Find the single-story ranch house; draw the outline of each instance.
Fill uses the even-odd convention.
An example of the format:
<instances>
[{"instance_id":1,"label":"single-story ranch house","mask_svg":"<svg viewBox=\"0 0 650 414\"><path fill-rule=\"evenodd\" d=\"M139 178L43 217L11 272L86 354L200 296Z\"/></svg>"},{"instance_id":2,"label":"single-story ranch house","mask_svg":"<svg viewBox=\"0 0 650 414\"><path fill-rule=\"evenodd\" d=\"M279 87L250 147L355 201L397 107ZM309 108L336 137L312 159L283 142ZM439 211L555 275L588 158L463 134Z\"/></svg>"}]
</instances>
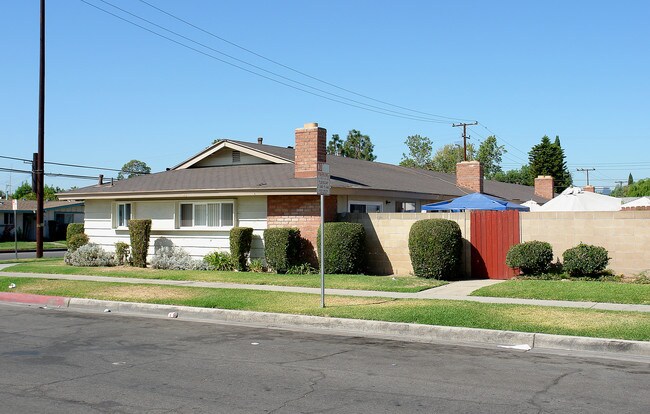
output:
<instances>
[{"instance_id":1,"label":"single-story ranch house","mask_svg":"<svg viewBox=\"0 0 650 414\"><path fill-rule=\"evenodd\" d=\"M10 240L14 240L14 232L17 227L18 230L19 240L32 241L36 239L36 216L37 202L34 200L17 200L17 208L14 221L14 213L11 199L0 200L0 212L3 220L0 224L0 238ZM65 240L67 225L71 223L82 223L84 220L84 203L79 201L44 201L44 239L53 241L60 240Z\"/></svg>"},{"instance_id":2,"label":"single-story ranch house","mask_svg":"<svg viewBox=\"0 0 650 414\"><path fill-rule=\"evenodd\" d=\"M93 242L112 252L117 241L129 242L128 219L152 219L152 235L150 255L158 245L172 245L181 247L197 258L215 250L227 250L229 246L229 230L235 226L252 227L255 231L251 258L263 257L263 230L272 227L299 227L303 237L314 245L320 220L320 200L317 194L317 171L320 163L329 163L331 178L331 195L324 198L326 221L335 221L337 213L358 212L417 212L423 204L449 199L473 192L481 192L519 203L532 199L542 203L552 198L552 182L541 180L536 192L533 187L483 180L481 165L475 161L459 163L456 175L409 168L377 162L371 162L326 154L326 130L313 122L295 130L295 146L283 147L264 144L261 137L254 143L230 140L220 140L190 158L163 172L76 189L58 195L62 200L83 200L85 204L85 232Z\"/></svg>"}]
</instances>

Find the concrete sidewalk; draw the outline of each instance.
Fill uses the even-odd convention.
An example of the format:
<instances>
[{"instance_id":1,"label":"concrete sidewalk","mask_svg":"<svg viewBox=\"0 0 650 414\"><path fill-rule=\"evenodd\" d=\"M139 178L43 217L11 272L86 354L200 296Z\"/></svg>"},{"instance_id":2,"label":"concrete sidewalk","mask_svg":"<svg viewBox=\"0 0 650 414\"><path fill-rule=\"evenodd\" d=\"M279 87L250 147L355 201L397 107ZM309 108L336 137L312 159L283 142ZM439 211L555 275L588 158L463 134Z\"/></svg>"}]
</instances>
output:
<instances>
[{"instance_id":1,"label":"concrete sidewalk","mask_svg":"<svg viewBox=\"0 0 650 414\"><path fill-rule=\"evenodd\" d=\"M471 301L484 303L517 304L556 307L563 307L623 311L650 312L650 305L645 305L547 300L490 297L470 296L471 292L482 287L502 282L502 280L468 280L448 283L450 284L414 293L337 289L325 289L326 295L369 297L378 297L400 299L427 299ZM7 272L1 272L0 276L20 278L34 278L89 281L134 284L143 284L211 288L238 289L286 292L313 294L320 294L320 288L297 287L291 286L258 285L216 282L185 281L95 276L81 275L47 274ZM13 264L0 264L0 270L8 267Z\"/></svg>"}]
</instances>

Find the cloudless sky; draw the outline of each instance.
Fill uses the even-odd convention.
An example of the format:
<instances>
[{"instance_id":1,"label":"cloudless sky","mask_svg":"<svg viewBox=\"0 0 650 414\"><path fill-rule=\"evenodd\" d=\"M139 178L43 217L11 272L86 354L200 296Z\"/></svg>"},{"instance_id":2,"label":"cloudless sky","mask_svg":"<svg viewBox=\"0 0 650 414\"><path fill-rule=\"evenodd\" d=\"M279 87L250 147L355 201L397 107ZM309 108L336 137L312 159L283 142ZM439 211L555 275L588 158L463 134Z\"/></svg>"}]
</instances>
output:
<instances>
[{"instance_id":1,"label":"cloudless sky","mask_svg":"<svg viewBox=\"0 0 650 414\"><path fill-rule=\"evenodd\" d=\"M426 122L367 111L299 91L239 69L145 31L78 0L48 0L47 5L47 58L45 147L46 161L118 168L131 159L143 160L156 172L175 165L222 137L255 142L260 135L268 145L294 145L294 129L312 121L343 138L351 128L370 135L379 161L397 164L407 150L404 141L408 135L419 134L432 138L435 148L460 142L461 129L450 126L456 119L437 118L425 113L480 121L469 132L475 145L493 132L508 151L502 163L506 171L527 162L527 153L544 135L559 136L576 185L583 185L585 176L575 168L597 168L589 174L592 185L612 187L632 173L635 179L650 177L650 24L650 2L644 1L341 1L254 1L146 0L152 4L214 34L306 74L372 98L417 111L411 112L345 92L266 61L176 20L136 0L107 0L111 3L215 50L211 50L132 17L100 0L86 1L211 55L302 89L310 89L222 56L219 51L294 80L344 97L335 99L358 105L350 99L401 113L445 122ZM0 0L0 155L28 159L37 148L39 0ZM97 176L101 171L46 165L46 172ZM46 177L46 183L65 188L95 184L86 180ZM30 176L0 171L0 191L11 181L14 189ZM0 158L0 168L31 169L24 162ZM117 173L104 171L106 178Z\"/></svg>"}]
</instances>

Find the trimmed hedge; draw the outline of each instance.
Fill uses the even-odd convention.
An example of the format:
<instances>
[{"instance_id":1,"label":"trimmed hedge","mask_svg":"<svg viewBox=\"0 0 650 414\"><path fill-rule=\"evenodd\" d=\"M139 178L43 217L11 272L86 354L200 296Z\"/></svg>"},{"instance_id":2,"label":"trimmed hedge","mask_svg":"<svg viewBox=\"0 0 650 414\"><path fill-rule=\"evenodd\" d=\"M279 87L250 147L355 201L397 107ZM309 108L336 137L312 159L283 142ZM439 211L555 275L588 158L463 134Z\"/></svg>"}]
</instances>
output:
<instances>
[{"instance_id":1,"label":"trimmed hedge","mask_svg":"<svg viewBox=\"0 0 650 414\"><path fill-rule=\"evenodd\" d=\"M598 274L605 270L609 262L608 251L602 247L580 243L578 246L566 250L563 254L563 270L573 276L589 276Z\"/></svg>"},{"instance_id":2,"label":"trimmed hedge","mask_svg":"<svg viewBox=\"0 0 650 414\"><path fill-rule=\"evenodd\" d=\"M83 233L77 233L71 235L67 242L68 252L73 252L77 250L81 247L89 243L89 239L86 234L82 232Z\"/></svg>"},{"instance_id":3,"label":"trimmed hedge","mask_svg":"<svg viewBox=\"0 0 650 414\"><path fill-rule=\"evenodd\" d=\"M366 234L363 225L359 223L337 222L324 223L324 272L330 274L359 274L365 272L366 259L365 238ZM316 249L320 260L320 246L321 234L319 228L318 232Z\"/></svg>"},{"instance_id":4,"label":"trimmed hedge","mask_svg":"<svg viewBox=\"0 0 650 414\"><path fill-rule=\"evenodd\" d=\"M419 277L439 279L445 279L455 277L461 260L462 244L462 234L459 226L456 222L445 219L426 219L415 222L412 226L409 233L409 251L412 265L415 276Z\"/></svg>"},{"instance_id":5,"label":"trimmed hedge","mask_svg":"<svg viewBox=\"0 0 650 414\"><path fill-rule=\"evenodd\" d=\"M128 225L131 245L131 255L132 265L135 267L145 268L150 239L151 227L152 222L151 219L133 219L128 221Z\"/></svg>"},{"instance_id":6,"label":"trimmed hedge","mask_svg":"<svg viewBox=\"0 0 650 414\"><path fill-rule=\"evenodd\" d=\"M84 224L82 223L71 223L67 225L66 234L66 242L69 242L71 237L76 234L83 234L84 232Z\"/></svg>"},{"instance_id":7,"label":"trimmed hedge","mask_svg":"<svg viewBox=\"0 0 650 414\"><path fill-rule=\"evenodd\" d=\"M291 267L299 262L300 246L301 246L300 231L298 228L272 228L264 230L265 252L265 258L268 266L278 273L285 273Z\"/></svg>"},{"instance_id":8,"label":"trimmed hedge","mask_svg":"<svg viewBox=\"0 0 650 414\"><path fill-rule=\"evenodd\" d=\"M122 242L115 242L115 261L117 265L123 265L129 263L129 253L130 255L129 248L130 246L126 243Z\"/></svg>"},{"instance_id":9,"label":"trimmed hedge","mask_svg":"<svg viewBox=\"0 0 650 414\"><path fill-rule=\"evenodd\" d=\"M230 230L230 251L236 270L243 271L247 270L247 261L250 254L253 232L253 228L247 227L235 227Z\"/></svg>"},{"instance_id":10,"label":"trimmed hedge","mask_svg":"<svg viewBox=\"0 0 650 414\"><path fill-rule=\"evenodd\" d=\"M552 247L549 243L540 241L529 241L512 246L507 253L506 258L506 265L514 269L518 269L526 275L534 275L544 273L550 269L553 258L553 254Z\"/></svg>"}]
</instances>

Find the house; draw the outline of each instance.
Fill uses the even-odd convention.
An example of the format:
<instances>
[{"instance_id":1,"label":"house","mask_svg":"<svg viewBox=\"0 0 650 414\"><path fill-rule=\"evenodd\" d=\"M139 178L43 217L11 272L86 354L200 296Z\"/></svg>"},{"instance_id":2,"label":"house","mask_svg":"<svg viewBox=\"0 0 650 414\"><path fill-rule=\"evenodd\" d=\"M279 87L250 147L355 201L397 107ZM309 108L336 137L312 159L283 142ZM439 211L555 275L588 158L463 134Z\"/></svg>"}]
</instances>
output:
<instances>
[{"instance_id":1,"label":"house","mask_svg":"<svg viewBox=\"0 0 650 414\"><path fill-rule=\"evenodd\" d=\"M58 195L62 199L85 200L85 231L91 241L111 251L117 241L128 242L129 236L127 225L129 218L152 219L152 240L150 254L159 246L168 245L180 246L197 258L215 250L227 250L229 246L229 230L234 226L246 226L255 229L251 257L263 257L263 230L272 227L300 227L303 238L315 246L320 218L320 200L316 191L317 173L320 163L329 163L331 176L331 195L324 198L326 221L335 221L337 213L358 212L416 212L425 204L461 196L478 191L518 203L532 199L542 203L552 196L553 183L550 178L550 195L544 199L544 185L548 186L548 180L541 180L536 192L533 187L483 180L481 167L476 161L459 163L456 175L440 173L330 155L326 155L326 130L314 123L295 130L295 146L285 147L264 144L261 137L254 143L231 140L221 140L166 171L77 189Z\"/></svg>"},{"instance_id":2,"label":"house","mask_svg":"<svg viewBox=\"0 0 650 414\"><path fill-rule=\"evenodd\" d=\"M17 227L20 240L32 241L36 239L36 217L37 201L33 200L17 200L16 222L14 219L14 213L11 199L0 200L0 214L2 217L2 222L0 222L0 238L14 240L14 228ZM43 235L45 240L65 240L66 236L66 228L69 223L82 223L84 220L84 203L80 201L72 200L68 201L44 201L44 223L45 223ZM17 226L13 225L17 222Z\"/></svg>"}]
</instances>

